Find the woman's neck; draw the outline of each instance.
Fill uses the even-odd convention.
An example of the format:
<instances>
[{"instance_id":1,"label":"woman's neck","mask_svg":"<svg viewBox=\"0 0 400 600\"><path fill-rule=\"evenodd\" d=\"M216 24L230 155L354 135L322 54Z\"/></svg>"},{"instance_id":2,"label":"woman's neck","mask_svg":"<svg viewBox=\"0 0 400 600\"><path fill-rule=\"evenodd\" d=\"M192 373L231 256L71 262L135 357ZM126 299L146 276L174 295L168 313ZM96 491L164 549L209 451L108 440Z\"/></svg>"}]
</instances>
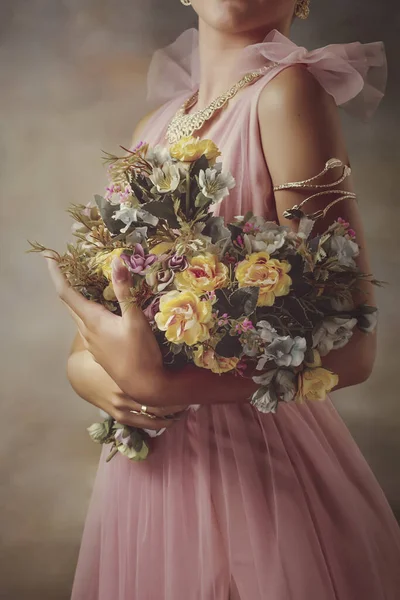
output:
<instances>
[{"instance_id":1,"label":"woman's neck","mask_svg":"<svg viewBox=\"0 0 400 600\"><path fill-rule=\"evenodd\" d=\"M267 27L238 34L231 34L215 30L207 25L204 21L199 19L199 48L200 70L200 82L198 100L196 104L196 109L202 109L232 86L238 78L232 75L234 66L240 51L249 45L262 42L270 30L276 29L288 38L290 31L290 23L282 23L272 24Z\"/></svg>"}]
</instances>

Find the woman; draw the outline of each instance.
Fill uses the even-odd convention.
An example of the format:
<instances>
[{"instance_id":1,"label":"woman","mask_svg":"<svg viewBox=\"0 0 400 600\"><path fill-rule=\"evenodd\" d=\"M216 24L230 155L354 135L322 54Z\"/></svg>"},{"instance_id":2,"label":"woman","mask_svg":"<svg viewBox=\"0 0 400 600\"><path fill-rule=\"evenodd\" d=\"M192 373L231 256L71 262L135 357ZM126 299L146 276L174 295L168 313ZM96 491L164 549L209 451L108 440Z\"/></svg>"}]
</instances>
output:
<instances>
[{"instance_id":1,"label":"woman","mask_svg":"<svg viewBox=\"0 0 400 600\"><path fill-rule=\"evenodd\" d=\"M276 415L260 414L249 402L255 383L227 374L221 376L193 367L172 374L164 371L159 350L144 315L132 306L119 318L77 295L64 280L52 261L47 261L60 295L78 324L79 331L69 359L68 371L71 384L79 395L124 423L153 430L168 429L153 440L151 456L143 463L133 463L119 455L106 464L107 449L103 450L84 533L72 596L76 600L396 600L400 586L400 533L385 496L330 400L319 403L281 405ZM293 16L307 17L309 0L191 0L199 18L199 32L187 31L171 47L155 55L149 74L150 99L163 105L140 123L133 139L162 144L182 136L183 126L193 126L193 116L201 122L193 134L213 139L221 149L224 163L236 177L237 186L215 211L228 219L251 210L287 225L283 212L308 194L273 188L287 182L304 180L321 172L327 160L333 157L349 163L337 112L338 103L371 115L383 94L368 85L369 69L374 66L384 75L385 58L382 44L332 46L309 53L288 40ZM368 379L375 357L375 336L356 333L346 347L324 358L324 366L339 374L340 387L353 386ZM320 225L321 229L340 215L353 225L362 248L359 264L363 272L370 272L358 206L351 198L332 208ZM118 259L114 265L114 288L121 304L129 292L129 275ZM332 198L327 195L315 199L307 209L312 212L326 206ZM217 98L223 99L224 108L200 112ZM373 290L367 282L364 291L370 304L374 302ZM188 404L201 404L199 411L183 411ZM171 412L179 415L175 422L162 418ZM198 87L198 95L177 112ZM345 180L342 189L351 189L351 179ZM153 412L159 419L150 419L145 412Z\"/></svg>"}]
</instances>

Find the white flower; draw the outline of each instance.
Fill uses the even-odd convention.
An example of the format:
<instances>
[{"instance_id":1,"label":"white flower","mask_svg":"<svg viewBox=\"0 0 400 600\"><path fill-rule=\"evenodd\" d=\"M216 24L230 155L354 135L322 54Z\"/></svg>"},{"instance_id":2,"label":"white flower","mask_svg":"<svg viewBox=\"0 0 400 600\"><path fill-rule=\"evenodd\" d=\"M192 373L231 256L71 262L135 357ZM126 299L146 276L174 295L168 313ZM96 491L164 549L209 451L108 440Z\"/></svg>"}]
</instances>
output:
<instances>
[{"instance_id":1,"label":"white flower","mask_svg":"<svg viewBox=\"0 0 400 600\"><path fill-rule=\"evenodd\" d=\"M159 219L148 212L140 208L132 207L128 205L122 204L119 210L115 212L111 217L116 220L121 220L126 226L119 231L122 233L126 233L132 223L135 222L142 221L151 225L157 225Z\"/></svg>"},{"instance_id":2,"label":"white flower","mask_svg":"<svg viewBox=\"0 0 400 600\"><path fill-rule=\"evenodd\" d=\"M288 402L293 400L297 391L296 380L296 374L286 369L270 370L261 376L253 377L253 381L261 386L252 396L251 404L262 413L274 413L276 412L279 401Z\"/></svg>"},{"instance_id":3,"label":"white flower","mask_svg":"<svg viewBox=\"0 0 400 600\"><path fill-rule=\"evenodd\" d=\"M264 342L270 343L278 336L277 332L271 325L268 321L262 320L264 321L259 321L256 325L258 332L259 335Z\"/></svg>"},{"instance_id":4,"label":"white flower","mask_svg":"<svg viewBox=\"0 0 400 600\"><path fill-rule=\"evenodd\" d=\"M272 342L264 349L264 354L260 359L257 365L257 370L262 370L268 361L273 360L277 366L286 367L298 367L303 362L307 345L306 339L298 336L294 338L288 336L279 336L274 338Z\"/></svg>"},{"instance_id":5,"label":"white flower","mask_svg":"<svg viewBox=\"0 0 400 600\"><path fill-rule=\"evenodd\" d=\"M335 317L331 317L326 319L318 326L314 329L313 336L313 345L319 352L321 356L326 356L330 351L344 347L349 341L353 334L353 330L357 323L357 318Z\"/></svg>"},{"instance_id":6,"label":"white flower","mask_svg":"<svg viewBox=\"0 0 400 600\"><path fill-rule=\"evenodd\" d=\"M201 170L199 174L199 186L202 193L205 197L212 199L212 201L216 203L220 201L229 194L229 190L235 186L235 180L230 173L221 173L222 163L218 163L212 168L207 168L205 171Z\"/></svg>"},{"instance_id":7,"label":"white flower","mask_svg":"<svg viewBox=\"0 0 400 600\"><path fill-rule=\"evenodd\" d=\"M246 249L249 253L254 252L264 251L270 254L272 254L282 247L285 243L288 233L287 228L275 224L270 222L266 222L260 227L262 227L261 231L257 231L255 234L247 233L244 236L244 241Z\"/></svg>"},{"instance_id":8,"label":"white flower","mask_svg":"<svg viewBox=\"0 0 400 600\"><path fill-rule=\"evenodd\" d=\"M355 267L356 265L354 258L359 255L359 247L356 242L352 241L352 240L342 236L334 236L331 238L330 247L331 250L330 255L337 256L340 265L348 267Z\"/></svg>"},{"instance_id":9,"label":"white flower","mask_svg":"<svg viewBox=\"0 0 400 600\"><path fill-rule=\"evenodd\" d=\"M126 242L132 245L136 245L138 243L142 245L146 244L147 236L147 232L148 228L146 227L136 227L126 238Z\"/></svg>"},{"instance_id":10,"label":"white flower","mask_svg":"<svg viewBox=\"0 0 400 600\"><path fill-rule=\"evenodd\" d=\"M178 166L174 164L166 162L162 168L155 167L151 176L150 175L150 179L157 189L158 193L167 193L175 191L179 185L180 181L180 172Z\"/></svg>"},{"instance_id":11,"label":"white flower","mask_svg":"<svg viewBox=\"0 0 400 600\"><path fill-rule=\"evenodd\" d=\"M251 403L257 410L263 413L275 413L278 402L278 398L275 394L271 393L271 383L276 373L276 370L270 370L260 376L254 377L252 378L255 383L261 386L252 396Z\"/></svg>"},{"instance_id":12,"label":"white flower","mask_svg":"<svg viewBox=\"0 0 400 600\"><path fill-rule=\"evenodd\" d=\"M154 147L148 149L145 157L148 162L155 168L160 168L166 163L171 161L171 157L168 149L161 145L157 145Z\"/></svg>"},{"instance_id":13,"label":"white flower","mask_svg":"<svg viewBox=\"0 0 400 600\"><path fill-rule=\"evenodd\" d=\"M286 369L282 369L277 372L275 380L276 388L278 394L281 400L285 402L291 402L294 398L297 391L297 387L296 383L297 377L295 373Z\"/></svg>"}]
</instances>

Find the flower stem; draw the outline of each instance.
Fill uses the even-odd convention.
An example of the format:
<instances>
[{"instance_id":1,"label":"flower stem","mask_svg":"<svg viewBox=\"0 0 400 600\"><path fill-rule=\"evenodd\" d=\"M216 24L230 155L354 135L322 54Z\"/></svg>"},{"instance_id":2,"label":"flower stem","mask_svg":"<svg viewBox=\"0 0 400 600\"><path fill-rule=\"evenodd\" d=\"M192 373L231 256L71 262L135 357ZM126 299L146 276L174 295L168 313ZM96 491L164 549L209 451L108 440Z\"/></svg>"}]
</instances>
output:
<instances>
[{"instance_id":1,"label":"flower stem","mask_svg":"<svg viewBox=\"0 0 400 600\"><path fill-rule=\"evenodd\" d=\"M186 174L186 215L187 219L189 219L190 201L190 170L188 170Z\"/></svg>"},{"instance_id":2,"label":"flower stem","mask_svg":"<svg viewBox=\"0 0 400 600\"><path fill-rule=\"evenodd\" d=\"M110 452L106 459L106 462L109 462L118 452L118 450L116 446L114 446L114 447Z\"/></svg>"}]
</instances>

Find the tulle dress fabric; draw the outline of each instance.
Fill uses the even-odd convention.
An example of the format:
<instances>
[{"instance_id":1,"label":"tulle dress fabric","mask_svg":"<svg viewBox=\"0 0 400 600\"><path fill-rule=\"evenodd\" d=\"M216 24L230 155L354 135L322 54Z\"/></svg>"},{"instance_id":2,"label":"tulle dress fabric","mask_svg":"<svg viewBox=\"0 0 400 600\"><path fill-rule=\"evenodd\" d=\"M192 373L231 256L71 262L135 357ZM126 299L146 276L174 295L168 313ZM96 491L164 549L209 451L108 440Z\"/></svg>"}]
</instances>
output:
<instances>
[{"instance_id":1,"label":"tulle dress fabric","mask_svg":"<svg viewBox=\"0 0 400 600\"><path fill-rule=\"evenodd\" d=\"M104 462L109 449L103 447L86 523L73 587L72 600L397 600L400 593L400 531L383 492L329 397L324 402L280 405L277 415L261 414L248 404L210 405L188 413L172 428L151 441L152 453L144 463L134 463L119 454L108 463ZM271 180L261 152L257 113L258 96L265 85L285 67L298 63L309 69L337 103L368 119L383 96L386 73L385 53L382 43L335 45L308 52L275 31L271 32L263 43L248 47L241 53L232 75L238 75L273 61L279 64L253 85L243 90L206 131L221 149L224 165L234 174L238 186L214 210L229 219L250 209L272 219L276 217ZM170 118L198 84L197 32L190 29L168 48L156 53L149 72L149 96L163 102L142 133L145 142L166 144L164 135Z\"/></svg>"}]
</instances>

